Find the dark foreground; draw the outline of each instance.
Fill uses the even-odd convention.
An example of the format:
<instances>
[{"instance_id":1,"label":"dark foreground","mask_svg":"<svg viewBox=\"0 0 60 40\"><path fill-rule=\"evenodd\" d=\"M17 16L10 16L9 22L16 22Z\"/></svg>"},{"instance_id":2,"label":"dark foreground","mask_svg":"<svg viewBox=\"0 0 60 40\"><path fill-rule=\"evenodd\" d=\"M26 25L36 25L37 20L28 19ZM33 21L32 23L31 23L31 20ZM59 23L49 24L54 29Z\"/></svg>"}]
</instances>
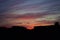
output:
<instances>
[{"instance_id":1,"label":"dark foreground","mask_svg":"<svg viewBox=\"0 0 60 40\"><path fill-rule=\"evenodd\" d=\"M35 38L40 39L47 38L51 39L52 38L57 39L55 38L60 38L60 25L57 23L54 24L56 25L44 26L38 26L33 29L34 30L27 30L26 28L17 26L13 26L12 28L7 28L9 29L2 27L0 27L0 35L1 37L6 37L7 36L9 38L13 37L12 38L14 37L15 40L16 37L20 39L24 39L24 38L29 40L30 39L31 40L32 38L37 39ZM3 35L4 36L2 36L2 35Z\"/></svg>"},{"instance_id":2,"label":"dark foreground","mask_svg":"<svg viewBox=\"0 0 60 40\"><path fill-rule=\"evenodd\" d=\"M24 33L28 32L26 33L33 32L31 33L37 32L35 33L40 32L38 33L45 32L60 32L60 26L58 22L57 21L54 25L46 26L35 26L35 28L31 30L29 30L21 26L12 26L12 28L10 28L0 27L0 30L1 34L3 32L16 32L22 33L26 32Z\"/></svg>"},{"instance_id":3,"label":"dark foreground","mask_svg":"<svg viewBox=\"0 0 60 40\"><path fill-rule=\"evenodd\" d=\"M31 32L33 33L36 32L40 32L38 33L45 32L60 32L60 25L56 26L54 25L50 25L52 26L36 26L34 29L30 30L27 29L21 26L14 26L11 28L0 27L0 31L1 33L4 32L16 32L23 33L26 32L24 33L29 32L27 33Z\"/></svg>"}]
</instances>

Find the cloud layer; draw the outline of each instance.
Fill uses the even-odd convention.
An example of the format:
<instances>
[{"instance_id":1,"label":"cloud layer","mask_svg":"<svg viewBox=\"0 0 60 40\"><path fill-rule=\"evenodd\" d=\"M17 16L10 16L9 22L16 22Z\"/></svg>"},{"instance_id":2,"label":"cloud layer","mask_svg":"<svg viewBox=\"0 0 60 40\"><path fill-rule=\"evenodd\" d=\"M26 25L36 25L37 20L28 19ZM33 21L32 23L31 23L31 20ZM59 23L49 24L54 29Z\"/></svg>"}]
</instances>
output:
<instances>
[{"instance_id":1,"label":"cloud layer","mask_svg":"<svg viewBox=\"0 0 60 40\"><path fill-rule=\"evenodd\" d=\"M0 0L0 26L10 26L17 25L22 26L20 25L24 26L29 26L32 27L30 26L43 25L50 25L54 23L56 21L60 22L60 17L59 19L60 15L60 0ZM24 24L25 24L26 25L24 25Z\"/></svg>"}]
</instances>

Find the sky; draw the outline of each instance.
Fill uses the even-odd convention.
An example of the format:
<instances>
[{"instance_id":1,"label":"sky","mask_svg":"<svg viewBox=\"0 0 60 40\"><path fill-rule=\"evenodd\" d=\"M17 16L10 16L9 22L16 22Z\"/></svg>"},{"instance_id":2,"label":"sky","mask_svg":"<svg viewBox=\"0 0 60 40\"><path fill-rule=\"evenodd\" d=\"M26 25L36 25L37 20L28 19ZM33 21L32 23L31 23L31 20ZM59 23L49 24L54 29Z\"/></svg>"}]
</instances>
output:
<instances>
[{"instance_id":1,"label":"sky","mask_svg":"<svg viewBox=\"0 0 60 40\"><path fill-rule=\"evenodd\" d=\"M42 26L53 25L55 21L56 23L56 21L60 22L60 0L0 0L0 26L4 26L10 28L12 26L23 26L27 28L27 29L31 29L35 27L33 26Z\"/></svg>"}]
</instances>

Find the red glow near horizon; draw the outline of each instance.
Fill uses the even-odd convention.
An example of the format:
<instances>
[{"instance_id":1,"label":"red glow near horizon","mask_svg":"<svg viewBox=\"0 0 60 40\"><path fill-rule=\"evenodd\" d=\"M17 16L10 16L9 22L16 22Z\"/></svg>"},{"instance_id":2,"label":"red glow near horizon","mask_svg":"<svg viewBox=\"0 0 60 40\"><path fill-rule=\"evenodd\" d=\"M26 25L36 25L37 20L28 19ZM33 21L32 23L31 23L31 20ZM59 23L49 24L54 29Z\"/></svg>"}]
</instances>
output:
<instances>
[{"instance_id":1,"label":"red glow near horizon","mask_svg":"<svg viewBox=\"0 0 60 40\"><path fill-rule=\"evenodd\" d=\"M29 30L35 29L33 28L36 26L48 26L53 24L24 24L22 25L18 24L14 26L22 26ZM11 28L13 26L9 25L11 26L7 25L9 26L5 25L6 28Z\"/></svg>"},{"instance_id":2,"label":"red glow near horizon","mask_svg":"<svg viewBox=\"0 0 60 40\"><path fill-rule=\"evenodd\" d=\"M52 23L50 22L44 21L38 22L37 23L35 19L23 19L25 20L21 19L23 20L17 19L13 21L8 22L12 24L3 25L7 27L7 28L11 28L11 26L21 26L25 27L25 28L30 30L34 29L35 26L45 26L52 25Z\"/></svg>"}]
</instances>

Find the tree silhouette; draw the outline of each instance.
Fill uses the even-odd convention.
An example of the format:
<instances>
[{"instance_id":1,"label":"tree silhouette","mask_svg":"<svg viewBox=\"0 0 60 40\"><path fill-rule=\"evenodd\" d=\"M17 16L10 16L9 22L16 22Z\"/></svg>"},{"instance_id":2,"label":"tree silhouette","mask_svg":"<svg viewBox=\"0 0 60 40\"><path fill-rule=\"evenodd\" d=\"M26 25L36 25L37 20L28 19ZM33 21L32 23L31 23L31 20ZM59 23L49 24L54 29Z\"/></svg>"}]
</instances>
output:
<instances>
[{"instance_id":1,"label":"tree silhouette","mask_svg":"<svg viewBox=\"0 0 60 40\"><path fill-rule=\"evenodd\" d=\"M59 22L55 22L55 26L59 26Z\"/></svg>"}]
</instances>

